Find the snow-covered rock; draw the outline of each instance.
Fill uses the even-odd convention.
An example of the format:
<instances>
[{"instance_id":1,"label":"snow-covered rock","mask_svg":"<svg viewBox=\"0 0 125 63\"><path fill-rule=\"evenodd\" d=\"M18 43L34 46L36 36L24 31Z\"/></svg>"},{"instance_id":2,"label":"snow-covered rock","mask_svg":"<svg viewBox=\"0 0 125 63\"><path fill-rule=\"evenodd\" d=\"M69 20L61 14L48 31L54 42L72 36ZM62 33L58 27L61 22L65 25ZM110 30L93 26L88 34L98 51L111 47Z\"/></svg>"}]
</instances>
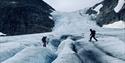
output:
<instances>
[{"instance_id":1,"label":"snow-covered rock","mask_svg":"<svg viewBox=\"0 0 125 63\"><path fill-rule=\"evenodd\" d=\"M85 32L89 32L89 30L90 28L97 29L97 30L102 29L98 26L97 26L95 22L91 20L90 16L89 16L85 14L82 15L82 17L79 13L79 12L64 13L60 12L55 12L52 14L55 19L56 19L55 24L56 24L54 28L53 29L53 34L58 35L68 35L81 34Z\"/></svg>"},{"instance_id":2,"label":"snow-covered rock","mask_svg":"<svg viewBox=\"0 0 125 63\"><path fill-rule=\"evenodd\" d=\"M84 13L87 10L83 9L83 11L84 11L82 15L80 12L82 10L74 12L69 13L63 12L56 12L52 13L53 17L53 18L55 21L55 28L54 26L53 32L42 34L21 35L17 36L10 36L0 37L0 58L2 58L1 63L125 63L124 58L124 48L125 46L123 41L124 39L124 29L114 29L102 28L96 25L96 24L92 19L91 21L91 16L84 14ZM90 33L89 29L91 28L97 31L97 35L96 36L99 41L97 43L93 41L94 42L88 42ZM46 48L43 48L42 45L43 44L41 40L42 36L45 36L43 35L47 36L48 39L49 37L49 43ZM119 47L119 43L120 45L122 47ZM111 37L112 36L114 37ZM110 51L111 50L113 51Z\"/></svg>"}]
</instances>

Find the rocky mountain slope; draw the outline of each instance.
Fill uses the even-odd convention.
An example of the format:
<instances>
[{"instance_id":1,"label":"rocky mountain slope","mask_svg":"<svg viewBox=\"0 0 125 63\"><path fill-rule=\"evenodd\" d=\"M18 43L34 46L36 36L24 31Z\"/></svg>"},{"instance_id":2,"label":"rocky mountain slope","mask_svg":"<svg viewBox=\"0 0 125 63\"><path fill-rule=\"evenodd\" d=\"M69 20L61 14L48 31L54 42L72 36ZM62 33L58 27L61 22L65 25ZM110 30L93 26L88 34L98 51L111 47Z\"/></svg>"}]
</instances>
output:
<instances>
[{"instance_id":1,"label":"rocky mountain slope","mask_svg":"<svg viewBox=\"0 0 125 63\"><path fill-rule=\"evenodd\" d=\"M36 33L47 32L51 31L51 29L54 25L54 21L50 18L51 16L50 14L53 10L54 12L54 9L43 1L41 0L36 0L38 1L34 0L0 0L0 32L4 33L8 35L16 35L25 34Z\"/></svg>"},{"instance_id":2,"label":"rocky mountain slope","mask_svg":"<svg viewBox=\"0 0 125 63\"><path fill-rule=\"evenodd\" d=\"M96 20L98 25L101 26L104 24L107 24L122 20L123 21L125 21L125 17L124 19L125 15L125 1L123 0L105 0L103 1L99 3L98 3L89 9L86 13L90 15L92 14L96 14L97 16L96 15ZM97 12L96 8L98 7L101 6L98 10Z\"/></svg>"}]
</instances>

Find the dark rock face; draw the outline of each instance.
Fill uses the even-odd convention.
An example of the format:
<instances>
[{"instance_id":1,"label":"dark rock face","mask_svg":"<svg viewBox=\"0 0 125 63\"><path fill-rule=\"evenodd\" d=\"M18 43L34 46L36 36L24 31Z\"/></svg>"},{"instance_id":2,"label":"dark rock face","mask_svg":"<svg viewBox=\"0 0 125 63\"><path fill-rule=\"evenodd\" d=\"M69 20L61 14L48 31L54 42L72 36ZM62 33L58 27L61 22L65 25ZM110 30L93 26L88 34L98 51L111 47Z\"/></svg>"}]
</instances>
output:
<instances>
[{"instance_id":1,"label":"dark rock face","mask_svg":"<svg viewBox=\"0 0 125 63\"><path fill-rule=\"evenodd\" d=\"M114 13L116 12L112 10L112 11L108 13L104 13L97 15L97 19L96 17L97 23L100 27L101 26L104 24L107 24L112 23L118 21L119 21L119 19L117 13Z\"/></svg>"},{"instance_id":2,"label":"dark rock face","mask_svg":"<svg viewBox=\"0 0 125 63\"><path fill-rule=\"evenodd\" d=\"M124 22L125 20L125 4L124 4L122 9L119 11L118 16L119 14L119 19L123 20Z\"/></svg>"},{"instance_id":3,"label":"dark rock face","mask_svg":"<svg viewBox=\"0 0 125 63\"><path fill-rule=\"evenodd\" d=\"M85 13L91 15L92 14L96 14L98 13L94 10L92 9L94 8L89 8L87 12Z\"/></svg>"},{"instance_id":4,"label":"dark rock face","mask_svg":"<svg viewBox=\"0 0 125 63\"><path fill-rule=\"evenodd\" d=\"M121 20L125 21L125 17L124 19L125 15L125 3L122 9L117 13L114 11L114 9L117 5L118 4L118 0L105 0L101 2L90 8L92 8L92 9L88 9L88 11L87 12L97 7L97 6L101 4L104 6L100 9L100 13L97 15L96 20L98 25L101 26L105 24L107 24L115 22ZM86 14L95 14L90 12L88 13Z\"/></svg>"},{"instance_id":5,"label":"dark rock face","mask_svg":"<svg viewBox=\"0 0 125 63\"><path fill-rule=\"evenodd\" d=\"M8 35L16 35L25 34L38 33L47 32L51 31L51 29L54 25L54 21L49 18L51 12L55 10L43 1L41 0L0 0L0 32L2 32Z\"/></svg>"}]
</instances>

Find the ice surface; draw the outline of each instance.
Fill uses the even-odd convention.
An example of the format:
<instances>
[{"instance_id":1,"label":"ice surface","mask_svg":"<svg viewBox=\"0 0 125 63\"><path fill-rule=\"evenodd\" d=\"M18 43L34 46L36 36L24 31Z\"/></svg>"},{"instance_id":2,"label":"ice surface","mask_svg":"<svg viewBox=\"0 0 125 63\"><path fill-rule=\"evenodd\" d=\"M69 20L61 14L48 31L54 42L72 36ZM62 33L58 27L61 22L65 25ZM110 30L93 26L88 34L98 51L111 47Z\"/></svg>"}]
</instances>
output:
<instances>
[{"instance_id":1,"label":"ice surface","mask_svg":"<svg viewBox=\"0 0 125 63\"><path fill-rule=\"evenodd\" d=\"M30 47L26 48L20 52L16 54L16 55L9 59L1 63L50 63L55 59L56 55L48 49L47 48L35 47Z\"/></svg>"},{"instance_id":2,"label":"ice surface","mask_svg":"<svg viewBox=\"0 0 125 63\"><path fill-rule=\"evenodd\" d=\"M78 10L83 9L94 6L96 4L101 2L102 1L104 0L43 0L46 2L52 6L52 7L58 11L65 12L70 12Z\"/></svg>"},{"instance_id":3,"label":"ice surface","mask_svg":"<svg viewBox=\"0 0 125 63\"><path fill-rule=\"evenodd\" d=\"M82 10L73 12L69 13L63 12L56 12L52 13L53 17L53 18L55 21L55 27L54 27L52 32L48 33L36 34L23 35L13 36L8 36L0 37L0 62L3 63L125 63L125 46L124 42L125 38L125 29L103 28L100 27L96 25L95 21L91 20L91 16L84 14L84 13L86 10L84 9ZM93 41L88 43L90 31L88 30L91 28L97 31L97 35L96 36L99 41L97 42ZM43 36L47 36L49 40L49 43L46 48L42 46L43 44L41 40L41 39ZM82 38L74 40L73 40L71 36L69 35L72 35L74 39L74 37L78 38L79 35ZM66 35L68 36L68 38L62 39L59 37ZM80 12L80 11L84 11L83 12L82 16Z\"/></svg>"},{"instance_id":4,"label":"ice surface","mask_svg":"<svg viewBox=\"0 0 125 63\"><path fill-rule=\"evenodd\" d=\"M53 63L82 63L78 56L73 50L73 43L75 42L70 39L65 39L67 40L62 41L58 48L58 52L57 50L58 55L57 59L52 62Z\"/></svg>"},{"instance_id":5,"label":"ice surface","mask_svg":"<svg viewBox=\"0 0 125 63\"><path fill-rule=\"evenodd\" d=\"M4 44L0 44L0 62L1 62L13 56L17 53L21 51L23 48L24 50L24 46L20 45L22 44L16 43L2 43Z\"/></svg>"},{"instance_id":6,"label":"ice surface","mask_svg":"<svg viewBox=\"0 0 125 63\"><path fill-rule=\"evenodd\" d=\"M100 41L95 43L97 47L98 47L104 51L104 52L108 53L113 56L117 58L119 58L125 60L125 43L117 38L113 37L108 37L104 36L106 37L100 38L99 37ZM113 46L110 46L111 45Z\"/></svg>"}]
</instances>

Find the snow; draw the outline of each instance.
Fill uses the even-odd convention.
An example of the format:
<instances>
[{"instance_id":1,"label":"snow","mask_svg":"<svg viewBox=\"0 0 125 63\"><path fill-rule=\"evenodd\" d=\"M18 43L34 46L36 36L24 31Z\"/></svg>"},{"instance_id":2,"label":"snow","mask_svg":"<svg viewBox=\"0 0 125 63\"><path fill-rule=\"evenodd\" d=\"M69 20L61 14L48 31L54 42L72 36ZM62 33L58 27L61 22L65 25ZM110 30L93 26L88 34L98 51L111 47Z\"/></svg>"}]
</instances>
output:
<instances>
[{"instance_id":1,"label":"snow","mask_svg":"<svg viewBox=\"0 0 125 63\"><path fill-rule=\"evenodd\" d=\"M5 36L7 34L5 34L1 32L0 31L0 36Z\"/></svg>"},{"instance_id":2,"label":"snow","mask_svg":"<svg viewBox=\"0 0 125 63\"><path fill-rule=\"evenodd\" d=\"M55 54L48 49L39 47L30 47L26 48L20 52L16 54L16 55L9 59L1 63L51 63L55 58L56 57Z\"/></svg>"},{"instance_id":3,"label":"snow","mask_svg":"<svg viewBox=\"0 0 125 63\"><path fill-rule=\"evenodd\" d=\"M85 39L80 39L82 40L78 40L75 44L77 51L78 49L78 54L81 59L83 63L124 63L125 61L122 60L111 56L106 53L107 52L100 50L102 49L99 49L103 47L97 47L95 44L96 42L93 43L89 42ZM105 41L106 40L103 41L99 44L103 44L107 45L105 46L111 49L112 47L108 47L113 45L108 44L105 44ZM97 43L99 43L98 41ZM113 50L109 50L111 51Z\"/></svg>"},{"instance_id":4,"label":"snow","mask_svg":"<svg viewBox=\"0 0 125 63\"><path fill-rule=\"evenodd\" d=\"M21 51L23 48L24 50L24 46L20 45L22 44L16 43L3 43L5 44L0 44L0 62L1 62L13 56L17 53Z\"/></svg>"},{"instance_id":5,"label":"snow","mask_svg":"<svg viewBox=\"0 0 125 63\"><path fill-rule=\"evenodd\" d=\"M98 14L100 13L100 9L104 6L101 4L99 5L93 10L97 11L97 15Z\"/></svg>"},{"instance_id":6,"label":"snow","mask_svg":"<svg viewBox=\"0 0 125 63\"><path fill-rule=\"evenodd\" d=\"M100 38L100 41L96 43L95 43L97 47L98 47L108 53L117 58L119 58L125 60L125 43L117 38L115 37L102 37L104 38ZM114 45L112 46L107 46L109 45ZM108 39L107 40L107 38L108 38ZM104 42L106 43L103 43Z\"/></svg>"},{"instance_id":7,"label":"snow","mask_svg":"<svg viewBox=\"0 0 125 63\"><path fill-rule=\"evenodd\" d=\"M94 29L98 29L99 31L100 27L95 24L97 23L93 23L95 22L91 20L89 16L84 14L82 16L78 13L80 12L65 13L62 13L56 12L52 14L56 20L55 23L56 24L54 28L52 33L58 35L61 33L63 35L72 34L70 35L75 34L81 34L85 32L89 32L90 27L91 28Z\"/></svg>"},{"instance_id":8,"label":"snow","mask_svg":"<svg viewBox=\"0 0 125 63\"><path fill-rule=\"evenodd\" d=\"M57 56L56 60L55 60L51 63L82 63L78 56L77 55L73 50L73 45L71 45L75 42L73 41L72 40L68 38L68 39L65 40L60 43L62 44L59 45L57 53L58 53L58 58Z\"/></svg>"},{"instance_id":9,"label":"snow","mask_svg":"<svg viewBox=\"0 0 125 63\"><path fill-rule=\"evenodd\" d=\"M43 34L38 34L24 35L12 36L8 36L2 37L1 35L0 40L0 62L4 61L14 56L18 53L20 52L27 47L35 46L39 46L42 47L42 43L41 40L42 36L46 36L45 35L47 36L47 34L49 35L49 33L46 33L45 34L41 33ZM23 56L23 53L22 54Z\"/></svg>"},{"instance_id":10,"label":"snow","mask_svg":"<svg viewBox=\"0 0 125 63\"><path fill-rule=\"evenodd\" d=\"M50 19L53 19L53 17L49 16Z\"/></svg>"},{"instance_id":11,"label":"snow","mask_svg":"<svg viewBox=\"0 0 125 63\"><path fill-rule=\"evenodd\" d=\"M119 22L115 22L111 24L105 25L102 27L107 28L125 28L125 22L123 21L117 21Z\"/></svg>"},{"instance_id":12,"label":"snow","mask_svg":"<svg viewBox=\"0 0 125 63\"><path fill-rule=\"evenodd\" d=\"M55 26L52 33L58 35L73 35L84 34L84 41L79 42L81 43L85 43L81 45L83 47L78 48L78 54L76 54L76 53L72 51L71 46L71 43L73 43L74 45L74 42L69 40L69 39L65 41L65 40L59 45L58 50L57 52L58 56L55 61L52 62L55 63L74 63L76 61L82 62L78 60L75 59L77 58L79 58L84 63L102 63L100 62L107 63L125 63L125 61L123 61L124 57L124 50L123 50L125 46L123 41L122 41L116 36L120 34L120 37L124 38L124 36L122 36L121 35L125 33L119 29L119 31L117 31L114 29L113 28L112 33L110 29L101 28L96 25L94 21L91 21L89 16L82 14L84 15L80 15L79 12L66 13L62 13L56 12L58 13L53 13L53 15L56 21L56 25ZM98 38L101 45L102 44L106 44L106 46L104 47L99 46L99 47L95 44L90 43L88 42L89 38L89 34L91 33L88 33L90 28L94 29L96 30L98 34L102 33L101 38ZM107 33L107 35L112 36L113 36L117 37L117 38L112 37L106 38L108 37L104 38L103 35L103 33ZM120 47L116 45L113 47L112 45L114 44L110 44L110 42L115 44L119 44L122 46ZM86 56L87 54L90 55L89 54L96 57L94 58L96 59L92 59L93 57L91 58L90 56ZM73 52L76 55L78 56L75 58L73 54L72 56ZM108 54L106 53L110 53L113 55L111 56ZM80 46L75 44L76 46L77 47L78 47ZM91 54L91 52L92 50L92 53L96 53L95 54ZM97 37L100 37L100 35L97 35ZM71 57L74 57L74 59L71 59ZM70 44L70 45L67 46L67 44ZM100 49L105 49L103 50L102 50ZM97 57L98 55L99 57L99 58ZM106 50L107 51L103 51L105 50ZM105 40L102 40L103 39Z\"/></svg>"},{"instance_id":13,"label":"snow","mask_svg":"<svg viewBox=\"0 0 125 63\"><path fill-rule=\"evenodd\" d=\"M125 0L118 0L118 4L117 5L114 9L114 10L117 14L122 8L125 3Z\"/></svg>"}]
</instances>

